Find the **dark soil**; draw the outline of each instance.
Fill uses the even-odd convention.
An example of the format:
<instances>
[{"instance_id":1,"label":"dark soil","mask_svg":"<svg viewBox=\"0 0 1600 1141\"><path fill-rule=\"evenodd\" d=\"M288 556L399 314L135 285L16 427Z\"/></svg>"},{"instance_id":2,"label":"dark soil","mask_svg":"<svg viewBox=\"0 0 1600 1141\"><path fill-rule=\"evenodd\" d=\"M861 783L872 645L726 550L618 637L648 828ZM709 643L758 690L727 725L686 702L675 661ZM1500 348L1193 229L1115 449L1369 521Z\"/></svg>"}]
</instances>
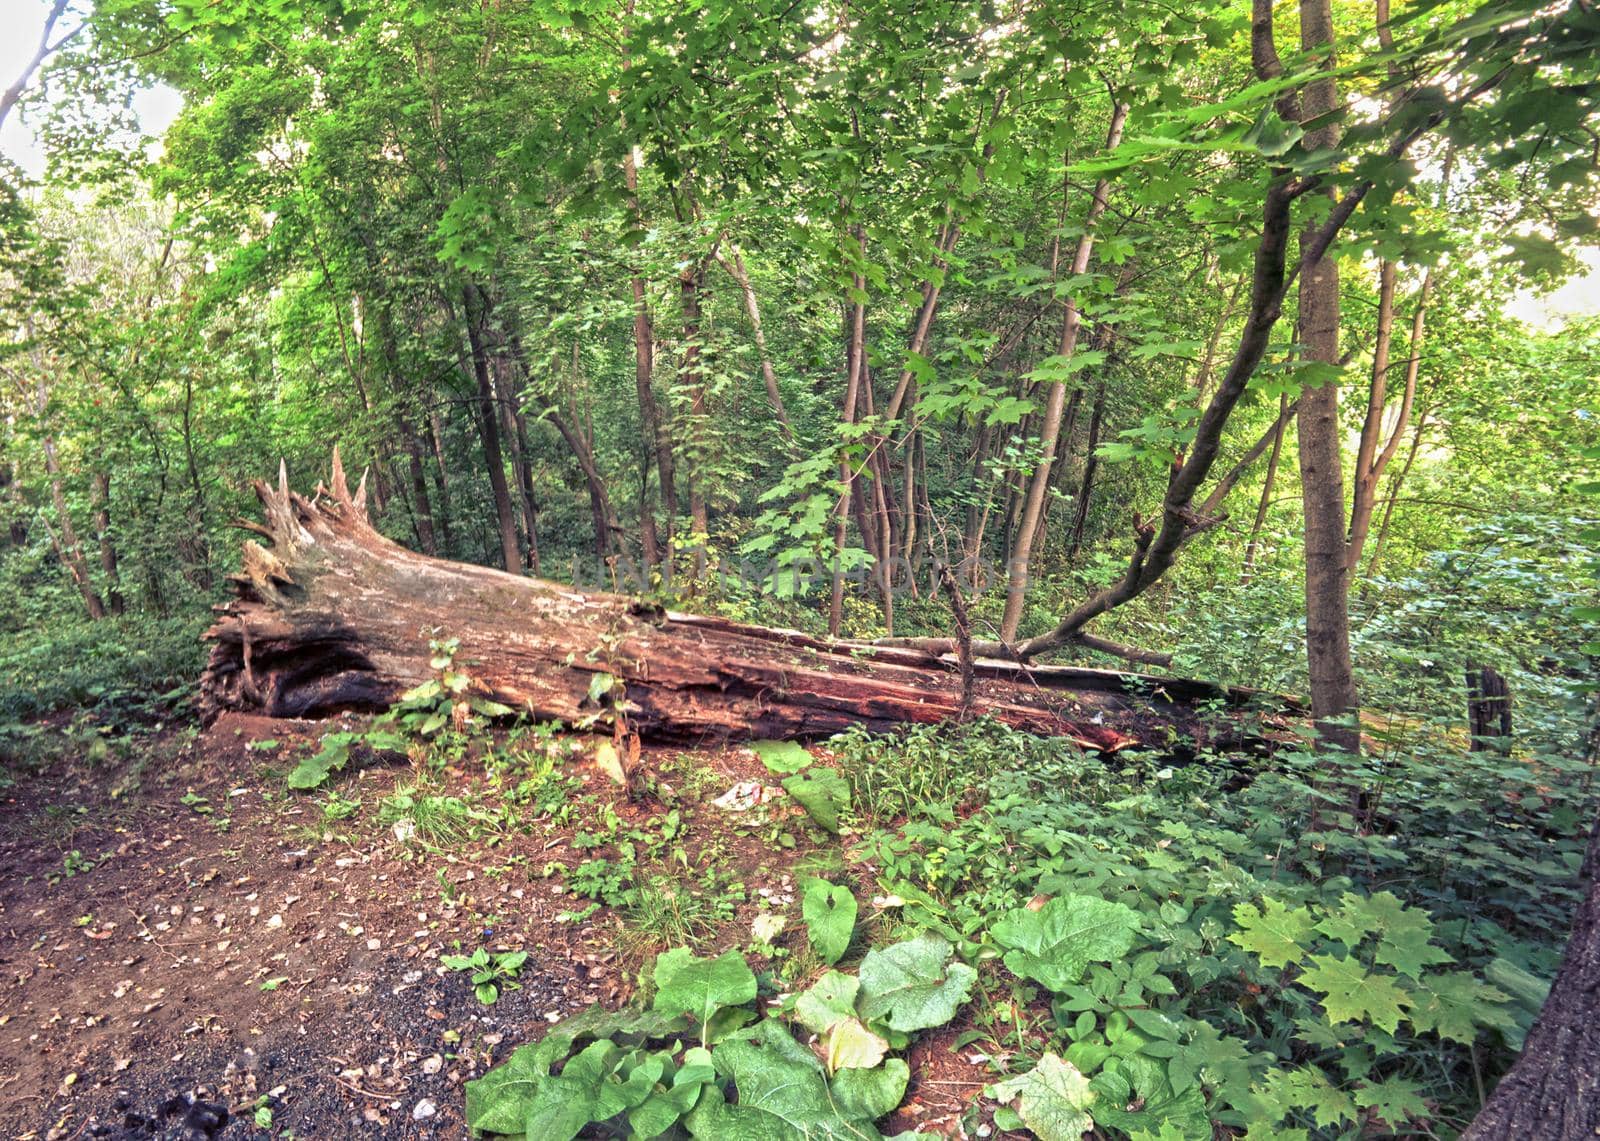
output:
<instances>
[{"instance_id":1,"label":"dark soil","mask_svg":"<svg viewBox=\"0 0 1600 1141\"><path fill-rule=\"evenodd\" d=\"M336 788L363 808L348 820L328 821L319 798L287 793L282 774L333 725L231 716L204 732L172 727L141 742L126 760L90 767L71 754L0 793L0 1136L20 1138L463 1137L463 1085L553 1022L598 1001L614 1008L631 994L637 969L654 950L605 908L575 923L585 904L563 886L564 871L606 852L572 844L577 827L539 822L428 846L378 821L377 802L414 774L404 761L343 775ZM792 902L794 865L819 852L817 838L798 824L775 846L772 828L753 828L705 802L737 783L771 780L748 750L731 750L683 761L672 754L645 754L646 787L626 795L580 758L574 795L609 807L624 827L647 826L664 812L658 793L686 806L683 845L697 868L712 855L743 891L742 901L707 943L748 945L757 908ZM960 1136L958 1120L987 1077L943 1035L913 1048L913 1089L892 1126ZM492 1007L479 1003L465 974L444 968L440 957L481 947L529 952L516 989L504 988ZM446 792L481 784L482 768L465 759L439 776Z\"/></svg>"}]
</instances>

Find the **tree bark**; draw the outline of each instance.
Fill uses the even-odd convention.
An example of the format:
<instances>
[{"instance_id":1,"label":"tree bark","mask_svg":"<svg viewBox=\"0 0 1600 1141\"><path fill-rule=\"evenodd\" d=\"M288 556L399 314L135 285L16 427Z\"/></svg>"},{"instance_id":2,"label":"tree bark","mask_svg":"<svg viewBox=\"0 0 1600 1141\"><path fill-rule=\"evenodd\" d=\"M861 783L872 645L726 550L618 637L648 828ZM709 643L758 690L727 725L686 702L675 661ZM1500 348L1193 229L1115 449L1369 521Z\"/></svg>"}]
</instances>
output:
<instances>
[{"instance_id":1,"label":"tree bark","mask_svg":"<svg viewBox=\"0 0 1600 1141\"><path fill-rule=\"evenodd\" d=\"M541 718L577 724L599 713L589 697L593 675L607 673L622 681L622 699L607 707L647 739L684 743L746 738L822 737L856 724L880 731L905 722L931 723L959 716L963 706L962 665L954 656L817 639L807 635L667 611L649 603L415 554L377 533L366 518L365 481L351 494L336 452L330 485L307 498L291 492L282 467L276 489L256 483L267 525L251 525L271 546L246 541L236 594L207 635L213 646L201 686L206 718L232 708L288 717L383 707L431 676L426 629L440 628L460 643L456 659L477 694ZM1111 752L1139 741L1140 717L1161 722L1150 740L1165 740L1173 725L1196 730L1187 703L1219 697L1239 702L1250 695L1205 683L1068 667L1036 668L982 659L971 663L976 709L1021 729L1067 737L1085 747ZM1136 717L1126 697L1131 682L1141 681L1151 696Z\"/></svg>"},{"instance_id":2,"label":"tree bark","mask_svg":"<svg viewBox=\"0 0 1600 1141\"><path fill-rule=\"evenodd\" d=\"M1270 456L1262 490L1245 551L1241 573L1241 583L1248 584L1253 576L1263 530L1270 505L1280 461L1284 434L1289 418L1287 414L1289 403L1288 393L1280 395L1279 417L1274 426Z\"/></svg>"},{"instance_id":3,"label":"tree bark","mask_svg":"<svg viewBox=\"0 0 1600 1141\"><path fill-rule=\"evenodd\" d=\"M740 290L746 314L750 324L769 405L777 419L786 443L793 449L795 442L795 436L778 383L763 329L757 295L738 246L730 240L726 242L729 251L726 257L719 256L718 261L735 281Z\"/></svg>"},{"instance_id":4,"label":"tree bark","mask_svg":"<svg viewBox=\"0 0 1600 1141\"><path fill-rule=\"evenodd\" d=\"M1090 420L1084 467L1076 504L1072 529L1067 555L1069 564L1075 560L1083 542L1089 512L1090 498L1099 461L1097 453L1104 416L1106 397L1106 382L1102 379L1097 389Z\"/></svg>"},{"instance_id":5,"label":"tree bark","mask_svg":"<svg viewBox=\"0 0 1600 1141\"><path fill-rule=\"evenodd\" d=\"M1399 492L1411 470L1419 453L1421 443L1428 425L1429 410L1425 409L1418 419L1405 462L1391 480L1382 518L1364 574L1363 591L1370 585L1370 580L1374 578L1383 556Z\"/></svg>"},{"instance_id":6,"label":"tree bark","mask_svg":"<svg viewBox=\"0 0 1600 1141\"><path fill-rule=\"evenodd\" d=\"M110 501L110 474L101 470L93 475L91 497L94 513L94 521L100 561L107 585L105 602L110 614L120 616L125 612L125 601L122 593L118 559L111 530Z\"/></svg>"},{"instance_id":7,"label":"tree bark","mask_svg":"<svg viewBox=\"0 0 1600 1141\"><path fill-rule=\"evenodd\" d=\"M1596 821L1580 876L1588 882L1586 896L1580 905L1561 965L1548 997L1527 1038L1518 1061L1503 1078L1460 1141L1502 1141L1519 1137L1546 1141L1592 1141L1600 1132L1600 823Z\"/></svg>"},{"instance_id":8,"label":"tree bark","mask_svg":"<svg viewBox=\"0 0 1600 1141\"><path fill-rule=\"evenodd\" d=\"M52 503L56 513L60 530L59 538L52 532L51 536L58 558L66 568L84 603L89 617L97 621L107 616L105 604L93 584L64 495L61 474L53 437L46 435L43 439L42 446L45 457Z\"/></svg>"},{"instance_id":9,"label":"tree bark","mask_svg":"<svg viewBox=\"0 0 1600 1141\"><path fill-rule=\"evenodd\" d=\"M846 359L846 384L841 421L846 426L855 422L860 390L866 369L865 354L865 303L860 299L865 294L865 277L857 272L853 278L855 299L849 310ZM829 636L837 638L842 627L844 580L841 564L847 536L847 526L852 497L856 484L856 473L848 459L841 457L840 480L844 488L835 510L834 541L834 564L829 601ZM855 236L863 258L865 254L865 236L858 226Z\"/></svg>"},{"instance_id":10,"label":"tree bark","mask_svg":"<svg viewBox=\"0 0 1600 1141\"><path fill-rule=\"evenodd\" d=\"M492 384L483 327L487 307L480 291L467 285L463 297L465 322L478 401L479 427L494 502L503 568L514 573L521 564L521 556L501 445L496 398Z\"/></svg>"},{"instance_id":11,"label":"tree bark","mask_svg":"<svg viewBox=\"0 0 1600 1141\"><path fill-rule=\"evenodd\" d=\"M665 558L670 578L676 510L676 488L672 447L653 388L655 339L646 280L638 267L634 267L630 280L634 311L633 330L635 353L635 387L644 433L655 459L665 517L664 552L652 508L646 501L641 507L641 539L645 560L650 567ZM642 228L644 224L638 193L637 169L631 147L624 159L624 182L635 223Z\"/></svg>"},{"instance_id":12,"label":"tree bark","mask_svg":"<svg viewBox=\"0 0 1600 1141\"><path fill-rule=\"evenodd\" d=\"M1061 427L1066 396L1066 381L1054 381L1049 390L1040 434L1041 460L1032 473L1008 561L1008 584L1001 625L1001 642L1013 642L1024 611L1034 537L1049 487L1052 465ZM1075 277L1087 272L1093 248L1095 227L1109 200L1110 180L1102 177L1094 190L1070 271ZM1081 321L1080 308L1075 297L1067 297L1057 355L1064 364L1075 352ZM1110 153L1119 145L1128 112L1128 104L1114 102L1104 150Z\"/></svg>"},{"instance_id":13,"label":"tree bark","mask_svg":"<svg viewBox=\"0 0 1600 1141\"><path fill-rule=\"evenodd\" d=\"M1350 653L1348 599L1350 577L1346 525L1337 380L1331 378L1305 390L1300 402L1298 440L1305 528L1306 639L1311 701L1324 745L1350 752L1359 751L1359 729L1344 723L1357 708L1358 700ZM1339 365L1340 294L1337 256L1316 248L1323 224L1313 222L1302 235L1303 272L1300 284L1299 315L1304 360ZM1332 63L1334 36L1330 0L1300 0L1302 50ZM1300 104L1304 122L1330 118L1337 107L1337 90L1332 77L1319 78L1306 85ZM1337 125L1329 122L1306 133L1307 146L1315 150L1336 148L1339 136Z\"/></svg>"},{"instance_id":14,"label":"tree bark","mask_svg":"<svg viewBox=\"0 0 1600 1141\"><path fill-rule=\"evenodd\" d=\"M1511 695L1505 679L1494 668L1485 665L1469 664L1465 670L1468 699L1468 715L1472 752L1486 751L1494 747L1509 747L1512 731Z\"/></svg>"}]
</instances>

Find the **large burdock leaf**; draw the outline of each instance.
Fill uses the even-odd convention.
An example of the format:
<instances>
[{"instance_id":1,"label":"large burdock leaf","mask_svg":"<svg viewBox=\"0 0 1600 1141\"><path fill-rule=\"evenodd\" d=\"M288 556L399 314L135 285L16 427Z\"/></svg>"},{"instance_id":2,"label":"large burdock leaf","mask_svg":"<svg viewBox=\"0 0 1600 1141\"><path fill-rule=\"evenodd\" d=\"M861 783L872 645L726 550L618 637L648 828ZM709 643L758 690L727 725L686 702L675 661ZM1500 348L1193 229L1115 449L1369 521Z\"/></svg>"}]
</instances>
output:
<instances>
[{"instance_id":1,"label":"large burdock leaf","mask_svg":"<svg viewBox=\"0 0 1600 1141\"><path fill-rule=\"evenodd\" d=\"M849 807L849 788L845 780L836 770L825 767L815 767L807 772L785 779L781 786L804 807L815 823L830 833L838 834L840 813Z\"/></svg>"},{"instance_id":2,"label":"large burdock leaf","mask_svg":"<svg viewBox=\"0 0 1600 1141\"><path fill-rule=\"evenodd\" d=\"M666 1131L694 1106L704 1085L716 1078L710 1052L695 1046L686 1052L681 1066L671 1076L670 1085L663 1079L660 1089L653 1090L643 1102L629 1110L627 1120L633 1136L650 1139Z\"/></svg>"},{"instance_id":3,"label":"large burdock leaf","mask_svg":"<svg viewBox=\"0 0 1600 1141\"><path fill-rule=\"evenodd\" d=\"M545 1039L518 1047L506 1061L490 1070L481 1077L466 1084L465 1099L467 1123L473 1129L480 1132L510 1134L523 1132L527 1107L550 1077L552 1063L566 1056L572 1042L572 1038L552 1032Z\"/></svg>"},{"instance_id":4,"label":"large burdock leaf","mask_svg":"<svg viewBox=\"0 0 1600 1141\"><path fill-rule=\"evenodd\" d=\"M823 962L831 965L841 958L849 945L859 907L849 888L814 878L804 882L802 900L802 916L806 924L811 945Z\"/></svg>"},{"instance_id":5,"label":"large burdock leaf","mask_svg":"<svg viewBox=\"0 0 1600 1141\"><path fill-rule=\"evenodd\" d=\"M990 931L997 942L1010 949L1002 961L1015 975L1035 980L1057 993L1080 981L1089 962L1117 960L1128 953L1140 924L1139 914L1127 906L1095 897L1068 895L1051 899L1037 911L1022 909L1012 911Z\"/></svg>"},{"instance_id":6,"label":"large burdock leaf","mask_svg":"<svg viewBox=\"0 0 1600 1141\"><path fill-rule=\"evenodd\" d=\"M657 1011L626 1010L613 1014L596 1005L552 1027L542 1040L519 1047L503 1063L466 1085L466 1115L470 1127L484 1133L523 1134L529 1110L554 1081L550 1072L554 1064L567 1056L575 1043L586 1038L605 1039L621 1043L642 1043L652 1038L675 1037L687 1029L687 1021L680 1015L673 1016ZM570 1070L570 1066L561 1076L578 1078L583 1070Z\"/></svg>"},{"instance_id":7,"label":"large burdock leaf","mask_svg":"<svg viewBox=\"0 0 1600 1141\"><path fill-rule=\"evenodd\" d=\"M1042 1141L1081 1141L1082 1135L1093 1127L1094 1121L1087 1109L1096 1098L1088 1079L1078 1069L1053 1052L1042 1056L1033 1070L987 1087L985 1093L1013 1109L1024 1124Z\"/></svg>"},{"instance_id":8,"label":"large burdock leaf","mask_svg":"<svg viewBox=\"0 0 1600 1141\"><path fill-rule=\"evenodd\" d=\"M859 969L861 993L857 1009L867 1021L883 1022L896 1031L911 1031L939 1026L951 1020L968 997L976 977L975 969L954 959L954 948L947 940L926 931L912 939L866 954Z\"/></svg>"},{"instance_id":9,"label":"large burdock leaf","mask_svg":"<svg viewBox=\"0 0 1600 1141\"><path fill-rule=\"evenodd\" d=\"M745 1037L726 1040L712 1054L718 1071L733 1080L735 1101L730 1103L717 1085L709 1085L685 1123L692 1136L717 1141L878 1141L882 1137L870 1123L847 1118L830 1095L827 1083L813 1059L810 1064L778 1045L789 1036L777 1025L764 1023L758 1029L768 1044ZM789 1038L794 1050L807 1053Z\"/></svg>"},{"instance_id":10,"label":"large burdock leaf","mask_svg":"<svg viewBox=\"0 0 1600 1141\"><path fill-rule=\"evenodd\" d=\"M857 977L830 970L821 976L809 989L798 996L795 1002L794 1015L799 1023L816 1034L825 1034L838 1022L854 1016L856 999L860 985Z\"/></svg>"},{"instance_id":11,"label":"large burdock leaf","mask_svg":"<svg viewBox=\"0 0 1600 1141\"><path fill-rule=\"evenodd\" d=\"M814 760L807 750L797 742L772 740L752 741L749 746L769 771L775 774L793 774L811 766Z\"/></svg>"},{"instance_id":12,"label":"large burdock leaf","mask_svg":"<svg viewBox=\"0 0 1600 1141\"><path fill-rule=\"evenodd\" d=\"M741 954L732 950L715 959L697 959L685 948L678 948L658 956L654 970L654 980L657 988L653 1004L654 1010L675 1014L686 1013L698 1023L702 1047L710 1044L710 1024L717 1012L723 1008L740 1006L755 1001L758 981Z\"/></svg>"},{"instance_id":13,"label":"large burdock leaf","mask_svg":"<svg viewBox=\"0 0 1600 1141\"><path fill-rule=\"evenodd\" d=\"M909 1079L909 1066L904 1060L891 1057L880 1066L870 1069L842 1069L831 1079L830 1088L835 1102L845 1117L861 1121L874 1121L894 1111L904 1098Z\"/></svg>"},{"instance_id":14,"label":"large burdock leaf","mask_svg":"<svg viewBox=\"0 0 1600 1141\"><path fill-rule=\"evenodd\" d=\"M869 1069L878 1065L888 1053L889 1044L885 1039L866 1028L858 1018L850 1017L836 1022L828 1031L824 1038L825 1062L830 1075L844 1069Z\"/></svg>"}]
</instances>

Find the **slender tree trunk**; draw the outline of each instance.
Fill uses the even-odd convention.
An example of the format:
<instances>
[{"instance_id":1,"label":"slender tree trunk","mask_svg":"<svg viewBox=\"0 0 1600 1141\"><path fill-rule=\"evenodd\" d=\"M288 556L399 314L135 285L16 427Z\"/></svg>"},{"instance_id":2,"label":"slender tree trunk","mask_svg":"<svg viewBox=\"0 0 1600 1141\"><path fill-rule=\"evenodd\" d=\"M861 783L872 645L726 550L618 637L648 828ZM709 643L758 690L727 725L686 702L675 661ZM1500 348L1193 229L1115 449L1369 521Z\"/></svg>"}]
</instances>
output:
<instances>
[{"instance_id":1,"label":"slender tree trunk","mask_svg":"<svg viewBox=\"0 0 1600 1141\"><path fill-rule=\"evenodd\" d=\"M1335 725L1356 713L1358 701L1350 653L1348 600L1349 572L1339 410L1340 388L1335 378L1306 390L1300 401L1298 441L1305 523L1305 576L1307 649L1312 706L1325 746L1353 753L1359 751L1359 730L1351 725ZM1300 280L1299 317L1304 360L1331 365L1339 364L1340 299L1337 255L1307 257ZM1300 0L1302 50L1331 64L1334 38L1330 0ZM1332 116L1338 105L1335 82L1329 77L1311 81L1302 94L1302 117L1309 122ZM1331 122L1306 133L1308 148L1331 149L1338 145L1338 127ZM1302 252L1316 240L1321 224L1314 223L1302 236Z\"/></svg>"},{"instance_id":2,"label":"slender tree trunk","mask_svg":"<svg viewBox=\"0 0 1600 1141\"><path fill-rule=\"evenodd\" d=\"M510 361L498 356L491 366L500 417L500 428L509 449L517 516L526 551L521 565L531 569L533 562L531 552L537 549L537 510L527 452L527 437L522 425L522 415Z\"/></svg>"},{"instance_id":3,"label":"slender tree trunk","mask_svg":"<svg viewBox=\"0 0 1600 1141\"><path fill-rule=\"evenodd\" d=\"M54 441L52 437L45 436L42 443L48 475L52 502L58 520L59 536L51 535L59 558L80 594L91 619L100 620L106 616L105 604L93 584L81 546L66 503Z\"/></svg>"},{"instance_id":4,"label":"slender tree trunk","mask_svg":"<svg viewBox=\"0 0 1600 1141\"><path fill-rule=\"evenodd\" d=\"M491 377L483 327L487 307L480 291L469 285L463 289L464 314L477 393L479 427L493 498L500 542L503 569L516 574L522 562L500 437L497 402Z\"/></svg>"},{"instance_id":5,"label":"slender tree trunk","mask_svg":"<svg viewBox=\"0 0 1600 1141\"><path fill-rule=\"evenodd\" d=\"M512 413L518 455L523 458L518 470L521 483L519 496L524 513L524 527L528 541L527 566L536 577L541 574L540 551L538 536L538 519L539 503L535 489L529 457L532 453L527 428L526 417L521 408L517 406Z\"/></svg>"},{"instance_id":6,"label":"slender tree trunk","mask_svg":"<svg viewBox=\"0 0 1600 1141\"><path fill-rule=\"evenodd\" d=\"M1371 555L1363 576L1367 581L1375 577L1385 549L1396 504L1401 489L1418 455L1427 426L1428 414L1426 410L1419 417L1412 438L1406 460L1391 481L1382 517Z\"/></svg>"},{"instance_id":7,"label":"slender tree trunk","mask_svg":"<svg viewBox=\"0 0 1600 1141\"><path fill-rule=\"evenodd\" d=\"M392 314L387 304L379 303L377 314L377 326L380 345L395 406L395 423L407 455L407 471L412 491L413 517L419 545L425 554L438 555L433 515L422 455L422 444L406 404L406 383L402 373Z\"/></svg>"},{"instance_id":8,"label":"slender tree trunk","mask_svg":"<svg viewBox=\"0 0 1600 1141\"><path fill-rule=\"evenodd\" d=\"M665 558L669 571L673 557L673 537L677 510L674 463L671 444L653 388L655 345L653 321L650 312L647 283L641 271L636 268L630 278L634 309L635 389L644 433L655 458L665 519L664 552L647 490L641 505L641 542L647 566L657 565ZM643 226L643 217L638 195L637 169L631 148L624 158L624 179L636 225Z\"/></svg>"},{"instance_id":9,"label":"slender tree trunk","mask_svg":"<svg viewBox=\"0 0 1600 1141\"><path fill-rule=\"evenodd\" d=\"M596 464L589 443L570 421L553 408L546 417L564 438L578 463L585 478L590 497L597 556L604 560L610 556L612 545L611 536L621 533L605 482Z\"/></svg>"},{"instance_id":10,"label":"slender tree trunk","mask_svg":"<svg viewBox=\"0 0 1600 1141\"><path fill-rule=\"evenodd\" d=\"M1056 380L1050 386L1039 439L1042 456L1029 481L1008 561L1008 586L1001 626L1001 642L1013 642L1024 610L1034 536L1050 483L1050 474L1061 427L1066 396L1066 380ZM1074 277L1087 272L1093 248L1095 227L1109 200L1110 180L1104 177L1097 182L1071 268ZM1063 366L1075 352L1081 321L1080 309L1074 296L1066 299L1061 336L1056 352ZM1118 101L1113 107L1104 150L1109 152L1119 145L1129 106Z\"/></svg>"},{"instance_id":11,"label":"slender tree trunk","mask_svg":"<svg viewBox=\"0 0 1600 1141\"><path fill-rule=\"evenodd\" d=\"M1067 556L1069 563L1075 560L1083 542L1093 485L1098 463L1097 453L1106 404L1106 384L1103 378L1098 386L1091 414L1083 474L1077 499L1074 521Z\"/></svg>"},{"instance_id":12,"label":"slender tree trunk","mask_svg":"<svg viewBox=\"0 0 1600 1141\"><path fill-rule=\"evenodd\" d=\"M423 445L404 412L398 415L398 425L407 455L407 467L412 490L416 528L419 544L424 553L436 556L439 552L422 451Z\"/></svg>"},{"instance_id":13,"label":"slender tree trunk","mask_svg":"<svg viewBox=\"0 0 1600 1141\"><path fill-rule=\"evenodd\" d=\"M107 587L105 601L110 614L120 616L125 612L125 601L121 591L121 582L117 555L111 530L110 505L110 474L101 470L93 475L92 498L94 509L94 520L100 561Z\"/></svg>"},{"instance_id":14,"label":"slender tree trunk","mask_svg":"<svg viewBox=\"0 0 1600 1141\"><path fill-rule=\"evenodd\" d=\"M441 554L448 555L454 550L451 535L451 517L449 477L445 454L442 419L436 410L428 413L429 441L434 459L438 494L438 507L437 522Z\"/></svg>"},{"instance_id":15,"label":"slender tree trunk","mask_svg":"<svg viewBox=\"0 0 1600 1141\"><path fill-rule=\"evenodd\" d=\"M1381 479L1407 429L1416 394L1425 329L1425 315L1432 287L1432 272L1425 273L1413 316L1410 344L1401 403L1387 442L1380 445L1384 424L1386 389L1384 376L1390 368L1395 270L1393 262L1383 263L1380 293L1379 339L1375 354L1368 406L1358 453L1349 529L1348 558L1352 575L1358 570L1369 531Z\"/></svg>"},{"instance_id":16,"label":"slender tree trunk","mask_svg":"<svg viewBox=\"0 0 1600 1141\"><path fill-rule=\"evenodd\" d=\"M1270 456L1261 494L1247 543L1241 573L1241 582L1247 584L1251 581L1259 552L1262 533L1271 502L1280 461L1283 442L1288 420L1289 397L1286 392L1280 396L1279 416L1273 432Z\"/></svg>"},{"instance_id":17,"label":"slender tree trunk","mask_svg":"<svg viewBox=\"0 0 1600 1141\"><path fill-rule=\"evenodd\" d=\"M841 459L839 476L844 489L835 510L834 543L834 565L831 585L829 615L829 634L837 638L841 630L844 584L841 562L847 538L848 517L856 481L855 473L848 459ZM865 353L865 303L858 299L851 305L846 357L847 379L841 421L844 425L854 424L862 381L866 370ZM866 282L863 274L857 273L852 280L857 299L864 294ZM858 226L856 236L863 258L865 254L865 236Z\"/></svg>"},{"instance_id":18,"label":"slender tree trunk","mask_svg":"<svg viewBox=\"0 0 1600 1141\"><path fill-rule=\"evenodd\" d=\"M757 296L740 251L731 241L727 241L728 255L718 259L739 287L747 317L750 323L769 405L777 419L786 442L792 446L794 442L794 434L788 413L779 387L764 333Z\"/></svg>"},{"instance_id":19,"label":"slender tree trunk","mask_svg":"<svg viewBox=\"0 0 1600 1141\"><path fill-rule=\"evenodd\" d=\"M688 449L690 468L689 492L691 524L696 536L694 582L698 585L706 569L706 545L709 533L709 515L705 496L709 448L707 438L708 405L701 363L702 325L702 294L704 286L705 266L697 261L684 269L679 278L684 342L679 378L690 394Z\"/></svg>"}]
</instances>

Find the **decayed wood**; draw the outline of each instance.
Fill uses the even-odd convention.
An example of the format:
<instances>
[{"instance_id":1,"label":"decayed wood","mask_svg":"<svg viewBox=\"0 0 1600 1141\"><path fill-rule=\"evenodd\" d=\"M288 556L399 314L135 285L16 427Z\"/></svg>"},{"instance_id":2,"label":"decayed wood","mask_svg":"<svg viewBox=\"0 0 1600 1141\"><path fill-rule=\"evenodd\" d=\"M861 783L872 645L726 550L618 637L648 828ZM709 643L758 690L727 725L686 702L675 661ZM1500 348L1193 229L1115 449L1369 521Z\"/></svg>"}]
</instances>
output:
<instances>
[{"instance_id":1,"label":"decayed wood","mask_svg":"<svg viewBox=\"0 0 1600 1141\"><path fill-rule=\"evenodd\" d=\"M874 730L954 718L961 714L962 688L958 661L913 648L856 644L665 610L655 604L417 554L376 533L367 517L364 480L352 495L335 451L331 482L308 498L291 491L282 466L276 488L257 482L266 524L248 526L271 543L245 542L236 598L222 607L207 637L214 645L202 681L202 708L208 719L230 708L290 717L386 706L431 676L429 640L457 638L456 666L472 679L472 691L536 716L572 724L594 718L589 683L600 672L621 679L627 725L647 739L682 743L772 737L819 738L858 723ZM1220 697L1237 704L1249 694L1200 682L1073 667L1037 667L980 659L974 662L974 711L1035 732L1068 737L1084 746L1111 752L1139 741L1140 724L1159 717L1163 742L1174 719L1185 729L1190 703Z\"/></svg>"}]
</instances>

